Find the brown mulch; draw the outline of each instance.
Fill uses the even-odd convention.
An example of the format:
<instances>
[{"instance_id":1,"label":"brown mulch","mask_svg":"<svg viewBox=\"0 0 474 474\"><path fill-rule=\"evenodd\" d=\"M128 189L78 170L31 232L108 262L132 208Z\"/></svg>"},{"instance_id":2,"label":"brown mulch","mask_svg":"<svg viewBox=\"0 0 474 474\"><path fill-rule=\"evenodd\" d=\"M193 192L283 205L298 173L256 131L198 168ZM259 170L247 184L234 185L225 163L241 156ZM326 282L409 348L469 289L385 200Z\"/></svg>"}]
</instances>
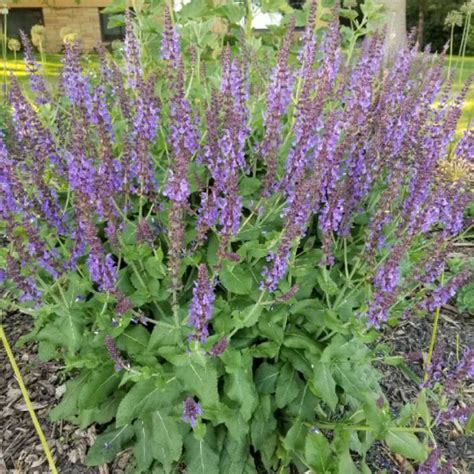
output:
<instances>
[{"instance_id":1,"label":"brown mulch","mask_svg":"<svg viewBox=\"0 0 474 474\"><path fill-rule=\"evenodd\" d=\"M112 464L93 468L85 467L83 463L88 448L93 444L96 434L94 426L84 431L68 423L53 423L48 418L48 412L57 402L64 388L59 366L51 363L43 364L36 358L36 344L29 343L21 349L13 348L16 341L30 330L32 321L26 316L11 313L3 321L4 327L37 414L54 457L58 470L62 474L123 473L130 453L125 453ZM49 472L45 457L4 351L0 347L0 473L42 474ZM458 314L453 307L444 308L439 324L437 340L446 342L447 359L452 368L456 362L456 352L468 346L474 347L474 318L466 314ZM385 342L392 347L394 354L403 356L411 352L427 351L431 334L432 318L411 319L404 322L395 329L387 329L384 336ZM452 473L474 473L474 438L466 436L452 425L438 428L435 433L438 444L446 460L456 460ZM404 404L415 400L420 388L398 367L381 366L384 374L381 384L395 411ZM383 444L378 443L369 451L368 462L373 472L391 474L415 472L416 468L400 457L390 453ZM463 387L463 402L474 403L474 386ZM418 375L423 375L422 362L409 362L409 368ZM459 338L460 347L456 347Z\"/></svg>"},{"instance_id":2,"label":"brown mulch","mask_svg":"<svg viewBox=\"0 0 474 474\"><path fill-rule=\"evenodd\" d=\"M87 450L94 443L96 432L93 426L84 431L68 423L53 423L48 418L48 412L55 406L64 390L63 380L60 374L60 367L53 363L41 363L36 357L36 344L29 343L19 350L14 347L19 338L31 331L31 319L27 316L16 314L8 314L3 320L4 330L11 346L34 408L54 458L58 471L62 474L92 474L123 473L125 466L120 464L120 457L113 466L102 466L98 468L90 468L83 465ZM50 472L40 443L3 347L0 348L0 473L29 474L45 474Z\"/></svg>"}]
</instances>

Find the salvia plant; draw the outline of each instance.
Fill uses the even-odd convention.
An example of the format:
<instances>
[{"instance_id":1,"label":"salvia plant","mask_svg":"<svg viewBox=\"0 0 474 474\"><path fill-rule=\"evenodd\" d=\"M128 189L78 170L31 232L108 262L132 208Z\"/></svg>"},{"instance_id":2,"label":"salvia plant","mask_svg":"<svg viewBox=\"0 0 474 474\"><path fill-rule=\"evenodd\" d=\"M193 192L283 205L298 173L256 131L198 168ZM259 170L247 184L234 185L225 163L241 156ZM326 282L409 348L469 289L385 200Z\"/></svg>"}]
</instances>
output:
<instances>
[{"instance_id":1,"label":"salvia plant","mask_svg":"<svg viewBox=\"0 0 474 474\"><path fill-rule=\"evenodd\" d=\"M432 414L426 404L439 384L438 357L434 353L419 398L396 417L379 385L379 364L399 362L378 343L379 329L402 318L415 318L437 309L473 278L466 265L444 274L454 241L467 231L466 213L472 197L473 130L455 142L456 126L469 84L454 98L443 80L444 58L421 54L412 42L389 64L384 64L383 33L368 37L348 63L341 48L337 11L323 34L315 34L316 3L312 4L306 31L297 40L292 23L276 57L267 57L272 69L226 47L222 52L218 74L208 76L204 64L197 75L196 58L185 59L170 13L166 10L158 67L144 72L131 14L127 13L123 61L116 62L102 49L97 79L83 71L78 43L66 42L62 75L54 94L45 83L26 38L22 37L34 101L27 101L15 79L11 77L11 117L0 138L0 215L6 242L1 252L2 284L8 300L2 305L34 316L35 328L27 338L38 342L40 360L60 360L68 377L64 398L50 414L54 420L64 419L84 427L94 423L103 427L85 462L91 466L110 461L122 450L133 449L132 472L246 473L255 472L370 472L364 457L375 441L383 441L390 449L415 462L436 459L431 428L444 419L467 418L448 403ZM472 351L465 354L446 384L446 398L472 370Z\"/></svg>"}]
</instances>

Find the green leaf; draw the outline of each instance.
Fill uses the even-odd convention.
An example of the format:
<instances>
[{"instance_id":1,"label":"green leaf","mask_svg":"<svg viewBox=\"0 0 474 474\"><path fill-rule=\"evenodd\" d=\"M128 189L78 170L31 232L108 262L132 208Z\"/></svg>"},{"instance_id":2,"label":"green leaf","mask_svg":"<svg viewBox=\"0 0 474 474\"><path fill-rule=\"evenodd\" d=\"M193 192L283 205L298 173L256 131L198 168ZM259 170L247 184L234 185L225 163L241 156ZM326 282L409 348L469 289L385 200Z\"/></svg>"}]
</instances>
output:
<instances>
[{"instance_id":1,"label":"green leaf","mask_svg":"<svg viewBox=\"0 0 474 474\"><path fill-rule=\"evenodd\" d=\"M191 431L185 439L185 460L187 468L187 472L194 474L220 474L221 472L219 466L219 457L214 446L210 442L209 432L204 439L197 439Z\"/></svg>"},{"instance_id":2,"label":"green leaf","mask_svg":"<svg viewBox=\"0 0 474 474\"><path fill-rule=\"evenodd\" d=\"M180 380L184 388L199 397L201 401L211 404L215 404L219 401L219 397L217 387L217 373L215 368L211 365L211 361L209 358L204 366L191 363L190 365L184 366L179 366L175 368L176 377Z\"/></svg>"},{"instance_id":3,"label":"green leaf","mask_svg":"<svg viewBox=\"0 0 474 474\"><path fill-rule=\"evenodd\" d=\"M401 431L389 430L385 437L385 441L391 450L405 457L405 458L420 462L425 460L427 456L427 449L413 433Z\"/></svg>"},{"instance_id":4,"label":"green leaf","mask_svg":"<svg viewBox=\"0 0 474 474\"><path fill-rule=\"evenodd\" d=\"M276 396L275 398L277 407L282 408L293 401L298 395L300 386L299 388L297 381L297 371L288 363L286 363L281 370L278 380L276 390Z\"/></svg>"},{"instance_id":5,"label":"green leaf","mask_svg":"<svg viewBox=\"0 0 474 474\"><path fill-rule=\"evenodd\" d=\"M248 177L244 177L241 181L239 186L240 188L240 193L242 196L246 196L250 195L254 193L259 189L260 185L260 181L258 178Z\"/></svg>"},{"instance_id":6,"label":"green leaf","mask_svg":"<svg viewBox=\"0 0 474 474\"><path fill-rule=\"evenodd\" d=\"M277 422L273 415L272 398L268 395L264 395L260 397L259 406L255 413L251 423L251 442L254 447L261 452L263 462L267 470L270 472L271 465L273 462L273 455L275 451L277 443L277 439L276 430Z\"/></svg>"},{"instance_id":7,"label":"green leaf","mask_svg":"<svg viewBox=\"0 0 474 474\"><path fill-rule=\"evenodd\" d=\"M249 450L248 442L244 441L237 441L229 436L227 436L224 442L220 458L220 472L225 473L233 473L246 474L257 473L252 456L250 455Z\"/></svg>"},{"instance_id":8,"label":"green leaf","mask_svg":"<svg viewBox=\"0 0 474 474\"><path fill-rule=\"evenodd\" d=\"M177 346L182 339L182 327L175 327L169 320L170 326L165 326L158 324L154 326L148 345L148 350L152 351L160 347L167 346Z\"/></svg>"},{"instance_id":9,"label":"green leaf","mask_svg":"<svg viewBox=\"0 0 474 474\"><path fill-rule=\"evenodd\" d=\"M163 255L161 247L157 256L152 256L145 260L144 265L146 271L152 278L161 279L166 275L166 266L162 263Z\"/></svg>"},{"instance_id":10,"label":"green leaf","mask_svg":"<svg viewBox=\"0 0 474 474\"><path fill-rule=\"evenodd\" d=\"M219 403L214 405L203 405L203 417L212 421L213 425L224 423L230 434L233 438L239 441L245 438L249 429L247 422L242 417L240 413L236 414L236 410L223 403Z\"/></svg>"},{"instance_id":11,"label":"green leaf","mask_svg":"<svg viewBox=\"0 0 474 474\"><path fill-rule=\"evenodd\" d=\"M182 450L182 439L178 429L177 422L172 418L159 411L155 411L149 415L140 419L135 422L134 426L137 442L134 448L134 453L138 463L139 468L146 471L155 459L162 464L166 472L170 471L173 463L179 461Z\"/></svg>"},{"instance_id":12,"label":"green leaf","mask_svg":"<svg viewBox=\"0 0 474 474\"><path fill-rule=\"evenodd\" d=\"M193 0L189 3L184 5L179 11L179 15L183 18L190 19L194 19L203 17L209 10L209 3L205 0Z\"/></svg>"},{"instance_id":13,"label":"green leaf","mask_svg":"<svg viewBox=\"0 0 474 474\"><path fill-rule=\"evenodd\" d=\"M314 363L313 371L313 375L310 382L311 384L312 391L319 397L334 411L338 402L338 398L336 392L336 384L331 372L331 367L328 363L320 362Z\"/></svg>"},{"instance_id":14,"label":"green leaf","mask_svg":"<svg viewBox=\"0 0 474 474\"><path fill-rule=\"evenodd\" d=\"M276 384L279 374L280 370L279 366L273 365L266 362L263 362L256 371L255 376L255 384L259 393L262 394L269 394L274 393Z\"/></svg>"},{"instance_id":15,"label":"green leaf","mask_svg":"<svg viewBox=\"0 0 474 474\"><path fill-rule=\"evenodd\" d=\"M328 272L323 270L322 273L318 273L316 276L318 284L322 291L329 296L333 296L339 294L339 287L330 276Z\"/></svg>"},{"instance_id":16,"label":"green leaf","mask_svg":"<svg viewBox=\"0 0 474 474\"><path fill-rule=\"evenodd\" d=\"M230 399L239 403L240 405L240 412L245 421L249 421L258 403L258 398L256 389L253 381L251 369L247 366L239 372L235 373L227 374L225 380L225 393Z\"/></svg>"},{"instance_id":17,"label":"green leaf","mask_svg":"<svg viewBox=\"0 0 474 474\"><path fill-rule=\"evenodd\" d=\"M241 20L245 14L245 10L242 6L235 4L230 4L228 5L224 5L218 7L214 10L217 15L225 18L231 23L237 24Z\"/></svg>"},{"instance_id":18,"label":"green leaf","mask_svg":"<svg viewBox=\"0 0 474 474\"><path fill-rule=\"evenodd\" d=\"M78 400L81 388L87 379L87 372L85 372L80 376L66 382L66 389L63 397L59 404L50 411L49 416L52 421L59 421L63 419L70 420L73 416L77 414L78 408Z\"/></svg>"},{"instance_id":19,"label":"green leaf","mask_svg":"<svg viewBox=\"0 0 474 474\"><path fill-rule=\"evenodd\" d=\"M233 320L236 328L253 327L258 321L262 312L262 307L255 304L253 304L246 307L242 310L236 310L232 312Z\"/></svg>"},{"instance_id":20,"label":"green leaf","mask_svg":"<svg viewBox=\"0 0 474 474\"><path fill-rule=\"evenodd\" d=\"M310 467L318 474L333 472L331 469L332 451L329 442L321 432L312 432L306 437L305 450L305 458Z\"/></svg>"},{"instance_id":21,"label":"green leaf","mask_svg":"<svg viewBox=\"0 0 474 474\"><path fill-rule=\"evenodd\" d=\"M359 472L353 460L349 451L338 454L338 474L358 474Z\"/></svg>"},{"instance_id":22,"label":"green leaf","mask_svg":"<svg viewBox=\"0 0 474 474\"><path fill-rule=\"evenodd\" d=\"M139 469L143 471L148 470L154 459L153 454L154 447L153 432L153 427L150 422L151 418L145 418L144 420L140 419L136 420L133 426L136 438L136 442L133 451Z\"/></svg>"},{"instance_id":23,"label":"green leaf","mask_svg":"<svg viewBox=\"0 0 474 474\"><path fill-rule=\"evenodd\" d=\"M242 268L238 267L231 268L229 265L225 265L222 269L219 274L219 278L225 288L229 291L236 294L243 295L247 295L251 292L252 284L253 280L250 272L245 272Z\"/></svg>"},{"instance_id":24,"label":"green leaf","mask_svg":"<svg viewBox=\"0 0 474 474\"><path fill-rule=\"evenodd\" d=\"M119 427L129 423L139 415L143 415L159 409L161 413L169 411L176 402L176 400L180 395L180 387L179 383L175 381L158 386L153 379L141 381L134 385L122 400L118 408L116 418L116 426Z\"/></svg>"},{"instance_id":25,"label":"green leaf","mask_svg":"<svg viewBox=\"0 0 474 474\"><path fill-rule=\"evenodd\" d=\"M125 448L134 435L134 428L130 425L126 425L122 428L112 430L98 436L94 444L90 449L86 457L85 462L86 466L98 466L112 461L116 456L120 452Z\"/></svg>"},{"instance_id":26,"label":"green leaf","mask_svg":"<svg viewBox=\"0 0 474 474\"><path fill-rule=\"evenodd\" d=\"M141 325L134 325L128 327L122 334L117 341L117 347L121 350L127 351L127 354L133 356L137 354L141 354L147 352L150 335L149 331L145 327Z\"/></svg>"},{"instance_id":27,"label":"green leaf","mask_svg":"<svg viewBox=\"0 0 474 474\"><path fill-rule=\"evenodd\" d=\"M80 391L78 402L78 406L81 408L92 408L96 407L104 401L118 386L120 382L120 375L114 371L114 366L107 365L101 369L97 368L86 382Z\"/></svg>"},{"instance_id":28,"label":"green leaf","mask_svg":"<svg viewBox=\"0 0 474 474\"><path fill-rule=\"evenodd\" d=\"M302 451L305 445L305 440L308 430L304 425L301 419L296 419L284 438L283 443L284 448L290 451Z\"/></svg>"}]
</instances>

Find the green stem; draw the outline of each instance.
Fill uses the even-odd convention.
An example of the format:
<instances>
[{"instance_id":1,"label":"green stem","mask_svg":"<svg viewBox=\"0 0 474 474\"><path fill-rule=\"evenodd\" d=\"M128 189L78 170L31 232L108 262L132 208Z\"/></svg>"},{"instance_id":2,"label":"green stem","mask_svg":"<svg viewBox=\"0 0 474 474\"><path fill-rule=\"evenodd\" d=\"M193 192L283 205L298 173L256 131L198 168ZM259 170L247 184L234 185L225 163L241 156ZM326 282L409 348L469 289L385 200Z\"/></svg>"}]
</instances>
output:
<instances>
[{"instance_id":1,"label":"green stem","mask_svg":"<svg viewBox=\"0 0 474 474\"><path fill-rule=\"evenodd\" d=\"M248 41L251 38L252 34L252 24L253 20L252 13L252 0L247 0L246 5L247 12L246 16L245 31L245 36Z\"/></svg>"},{"instance_id":2,"label":"green stem","mask_svg":"<svg viewBox=\"0 0 474 474\"><path fill-rule=\"evenodd\" d=\"M449 78L451 74L452 62L453 57L454 41L454 26L455 28L454 22L451 26L450 43L450 53L448 69L448 78Z\"/></svg>"},{"instance_id":3,"label":"green stem","mask_svg":"<svg viewBox=\"0 0 474 474\"><path fill-rule=\"evenodd\" d=\"M434 321L433 324L430 343L429 349L426 361L424 377L425 384L429 378L428 370L431 362L435 344L438 325L440 314L440 307L438 306L435 311ZM444 271L441 276L441 284L445 283L444 282Z\"/></svg>"},{"instance_id":4,"label":"green stem","mask_svg":"<svg viewBox=\"0 0 474 474\"><path fill-rule=\"evenodd\" d=\"M459 81L460 85L462 83L462 79L466 52L467 43L469 35L469 32L471 20L471 15L472 14L468 13L466 19L464 27L459 54L461 57L461 64L459 77Z\"/></svg>"}]
</instances>

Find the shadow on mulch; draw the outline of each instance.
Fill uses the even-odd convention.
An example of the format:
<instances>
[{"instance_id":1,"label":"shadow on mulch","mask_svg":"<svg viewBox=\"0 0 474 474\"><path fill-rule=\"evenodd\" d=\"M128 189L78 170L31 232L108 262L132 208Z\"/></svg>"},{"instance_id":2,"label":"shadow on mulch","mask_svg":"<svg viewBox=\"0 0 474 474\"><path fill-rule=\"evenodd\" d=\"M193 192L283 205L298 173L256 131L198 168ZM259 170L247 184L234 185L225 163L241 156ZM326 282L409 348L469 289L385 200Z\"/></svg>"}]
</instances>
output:
<instances>
[{"instance_id":1,"label":"shadow on mulch","mask_svg":"<svg viewBox=\"0 0 474 474\"><path fill-rule=\"evenodd\" d=\"M62 474L120 474L124 472L128 459L128 452L111 465L105 465L98 468L88 468L83 465L87 450L94 442L96 435L94 426L85 431L66 423L53 423L48 418L48 412L56 404L62 393L63 381L58 374L60 366L51 363L43 364L37 360L35 344L28 344L20 350L14 349L15 356L40 422L52 451L58 470ZM0 427L0 473L31 474L40 474L49 472L45 457L4 351L0 349ZM433 318L416 319L412 318L394 329L387 328L383 340L393 348L393 354L404 356L409 353L426 351L429 345ZM466 347L474 347L474 319L468 315L457 314L453 311L445 311L440 318L437 341L445 341L448 363L452 368L456 363L456 350L461 351ZM438 444L445 460L456 460L452 473L474 473L474 437L466 437L452 425L438 428L435 433ZM395 410L414 400L419 392L417 385L396 366L383 366L382 388ZM416 468L404 460L391 454L382 443L377 443L369 453L368 462L373 472L390 474L415 472ZM28 317L11 313L3 321L5 331L11 345L31 329L31 322ZM464 402L473 405L473 386L464 388ZM408 362L411 370L421 377L423 371L422 362Z\"/></svg>"}]
</instances>

